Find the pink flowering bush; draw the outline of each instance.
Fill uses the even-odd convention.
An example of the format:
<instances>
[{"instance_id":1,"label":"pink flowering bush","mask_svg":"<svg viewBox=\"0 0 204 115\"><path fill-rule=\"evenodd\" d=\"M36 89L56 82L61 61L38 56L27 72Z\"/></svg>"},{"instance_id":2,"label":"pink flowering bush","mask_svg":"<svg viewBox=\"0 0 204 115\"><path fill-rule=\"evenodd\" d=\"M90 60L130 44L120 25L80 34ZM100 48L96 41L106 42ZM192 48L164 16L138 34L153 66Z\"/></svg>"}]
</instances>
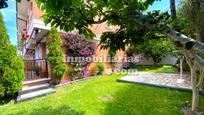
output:
<instances>
[{"instance_id":1,"label":"pink flowering bush","mask_svg":"<svg viewBox=\"0 0 204 115\"><path fill-rule=\"evenodd\" d=\"M84 58L91 57L96 54L95 53L96 46L95 42L85 39L83 36L75 34L64 34L66 33L62 34L62 38L64 38L64 42L65 40L63 47L65 48L67 56L72 57L80 57ZM75 77L81 78L81 77L89 75L88 73L87 66L90 62L85 60L84 61L76 62L70 62L70 63L72 66L72 70L74 74L73 76Z\"/></svg>"}]
</instances>

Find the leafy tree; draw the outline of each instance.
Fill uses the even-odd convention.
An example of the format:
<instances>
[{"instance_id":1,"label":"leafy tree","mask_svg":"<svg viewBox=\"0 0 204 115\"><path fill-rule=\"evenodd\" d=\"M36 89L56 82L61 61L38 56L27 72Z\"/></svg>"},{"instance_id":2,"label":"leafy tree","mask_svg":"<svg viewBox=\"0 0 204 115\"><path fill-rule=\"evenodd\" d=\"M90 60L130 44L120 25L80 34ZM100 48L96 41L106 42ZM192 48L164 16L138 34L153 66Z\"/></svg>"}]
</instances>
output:
<instances>
[{"instance_id":1,"label":"leafy tree","mask_svg":"<svg viewBox=\"0 0 204 115\"><path fill-rule=\"evenodd\" d=\"M17 48L12 45L9 40L9 38L7 34L7 31L4 24L1 13L0 16L0 54L0 98L7 95L13 95L21 89L24 78L24 64L20 57L18 56L17 52Z\"/></svg>"},{"instance_id":2,"label":"leafy tree","mask_svg":"<svg viewBox=\"0 0 204 115\"><path fill-rule=\"evenodd\" d=\"M202 5L204 2L203 0L185 0L181 2L183 3L182 4L178 11L179 11L178 15L179 19L178 20L180 25L179 25L182 31L189 36L194 39L201 42L204 42L204 38L203 40L204 34L204 24L203 20L204 20L203 16L204 12L203 5ZM190 69L191 73L191 80L193 93L192 100L192 111L194 111L198 110L199 104L199 90L204 88L203 87L204 72L204 68L202 65L203 62L201 61L204 59L202 55L203 55L203 51L202 53L198 53L196 54L197 51L187 51L183 50L183 53L186 58L186 61ZM197 59L196 60L196 61L193 60Z\"/></svg>"},{"instance_id":3,"label":"leafy tree","mask_svg":"<svg viewBox=\"0 0 204 115\"><path fill-rule=\"evenodd\" d=\"M60 83L60 80L62 80L66 71L66 65L63 61L63 53L61 49L62 42L60 34L57 30L56 28L52 28L50 31L49 36L47 42L47 47L49 51L48 55L47 56L48 62L50 63L51 67L51 73L52 73L51 77L54 78L56 83Z\"/></svg>"},{"instance_id":4,"label":"leafy tree","mask_svg":"<svg viewBox=\"0 0 204 115\"><path fill-rule=\"evenodd\" d=\"M129 26L135 28L133 27L139 24L135 24L131 25L130 24L126 25L129 17L130 18L136 18L140 16L141 12L146 10L155 0L147 0L144 2L141 0L134 0L130 1L124 0L88 0L90 1L84 0L62 0L64 1L52 0L47 1L43 0L37 0L38 5L41 9L45 11L44 18L45 23L51 23L52 26L58 27L63 30L68 31L66 32L71 31L75 29L79 30L79 34L82 34L86 36L86 38L92 38L95 36L91 30L88 28L93 24L100 24L100 23L108 21L108 23L115 25L120 25L122 29ZM129 15L127 19L126 15Z\"/></svg>"},{"instance_id":5,"label":"leafy tree","mask_svg":"<svg viewBox=\"0 0 204 115\"><path fill-rule=\"evenodd\" d=\"M153 36L151 32L148 32L145 37L146 38L142 38L144 39L144 43L142 44L136 44L134 47L136 52L143 55L143 56L147 58L152 57L153 61L154 61L154 65L155 65L160 62L165 55L173 51L175 48L172 42L166 38L161 35L157 35L153 34Z\"/></svg>"}]
</instances>

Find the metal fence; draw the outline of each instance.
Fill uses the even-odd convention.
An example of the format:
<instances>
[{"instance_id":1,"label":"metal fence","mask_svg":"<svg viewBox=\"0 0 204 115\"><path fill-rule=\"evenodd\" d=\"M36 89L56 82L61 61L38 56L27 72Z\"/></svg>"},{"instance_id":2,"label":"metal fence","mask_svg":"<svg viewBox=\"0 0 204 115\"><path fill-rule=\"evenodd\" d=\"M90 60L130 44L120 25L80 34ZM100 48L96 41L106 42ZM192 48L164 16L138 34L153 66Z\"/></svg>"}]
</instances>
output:
<instances>
[{"instance_id":1,"label":"metal fence","mask_svg":"<svg viewBox=\"0 0 204 115\"><path fill-rule=\"evenodd\" d=\"M47 60L41 59L38 59L34 60L24 60L24 64L25 76L25 80L32 80L41 78L45 78L48 77L48 69Z\"/></svg>"}]
</instances>

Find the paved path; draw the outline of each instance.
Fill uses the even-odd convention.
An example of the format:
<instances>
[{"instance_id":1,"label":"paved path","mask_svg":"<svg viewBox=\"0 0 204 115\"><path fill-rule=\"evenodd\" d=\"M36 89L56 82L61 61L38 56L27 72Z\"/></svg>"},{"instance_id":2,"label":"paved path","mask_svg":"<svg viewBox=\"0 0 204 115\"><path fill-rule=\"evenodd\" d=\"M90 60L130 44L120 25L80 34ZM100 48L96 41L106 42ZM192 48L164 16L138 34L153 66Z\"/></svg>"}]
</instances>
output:
<instances>
[{"instance_id":1,"label":"paved path","mask_svg":"<svg viewBox=\"0 0 204 115\"><path fill-rule=\"evenodd\" d=\"M185 74L183 75L184 81L181 82L177 79L179 79L179 74L160 73L156 73L142 72L136 72L138 73L128 75L122 78L118 79L118 81L125 82L137 83L142 84L157 86L171 88L176 89L187 90L191 90L190 76L189 76Z\"/></svg>"}]
</instances>

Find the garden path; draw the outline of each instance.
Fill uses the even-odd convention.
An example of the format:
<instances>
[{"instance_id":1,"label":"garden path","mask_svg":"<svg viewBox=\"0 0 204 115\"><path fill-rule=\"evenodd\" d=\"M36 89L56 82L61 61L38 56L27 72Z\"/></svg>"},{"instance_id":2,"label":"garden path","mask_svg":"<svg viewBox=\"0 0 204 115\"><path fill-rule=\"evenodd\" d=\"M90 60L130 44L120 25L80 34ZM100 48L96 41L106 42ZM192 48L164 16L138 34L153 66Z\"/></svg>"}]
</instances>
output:
<instances>
[{"instance_id":1,"label":"garden path","mask_svg":"<svg viewBox=\"0 0 204 115\"><path fill-rule=\"evenodd\" d=\"M123 82L135 83L147 85L163 87L176 89L187 90L191 90L191 87L190 76L186 74L183 75L182 79L178 79L180 78L179 74L165 73L158 73L142 72L136 72L138 73L130 74L122 78L119 78L118 81Z\"/></svg>"}]
</instances>

